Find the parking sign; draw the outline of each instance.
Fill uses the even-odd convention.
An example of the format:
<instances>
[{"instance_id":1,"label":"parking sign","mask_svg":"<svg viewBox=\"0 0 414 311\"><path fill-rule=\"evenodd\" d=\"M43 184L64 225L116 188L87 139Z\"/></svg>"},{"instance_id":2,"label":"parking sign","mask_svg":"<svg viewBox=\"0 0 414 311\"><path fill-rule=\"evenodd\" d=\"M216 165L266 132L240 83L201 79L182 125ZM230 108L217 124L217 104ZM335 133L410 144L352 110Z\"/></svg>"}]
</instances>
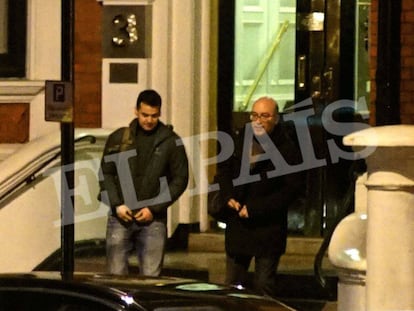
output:
<instances>
[{"instance_id":1,"label":"parking sign","mask_svg":"<svg viewBox=\"0 0 414 311\"><path fill-rule=\"evenodd\" d=\"M46 81L45 92L45 120L48 121L62 122L66 123L73 122L73 87L71 82L61 81Z\"/></svg>"}]
</instances>

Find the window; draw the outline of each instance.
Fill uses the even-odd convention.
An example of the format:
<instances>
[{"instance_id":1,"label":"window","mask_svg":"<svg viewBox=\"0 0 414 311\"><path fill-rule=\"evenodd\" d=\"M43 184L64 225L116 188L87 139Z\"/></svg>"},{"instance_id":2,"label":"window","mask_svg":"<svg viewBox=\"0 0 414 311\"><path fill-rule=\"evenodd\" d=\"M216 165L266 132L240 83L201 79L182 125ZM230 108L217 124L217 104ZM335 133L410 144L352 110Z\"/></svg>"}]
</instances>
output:
<instances>
[{"instance_id":1,"label":"window","mask_svg":"<svg viewBox=\"0 0 414 311\"><path fill-rule=\"evenodd\" d=\"M294 87L295 81L295 52L296 10L296 1L276 0L241 0L235 2L235 44L234 48L235 54L234 111L249 111L254 99L265 95L274 97L278 102L280 111L283 111L287 103L294 100L295 91ZM293 57L285 57L290 54Z\"/></svg>"},{"instance_id":2,"label":"window","mask_svg":"<svg viewBox=\"0 0 414 311\"><path fill-rule=\"evenodd\" d=\"M8 78L13 77L20 78L25 77L26 57L26 38L27 0L0 0L0 78Z\"/></svg>"}]
</instances>

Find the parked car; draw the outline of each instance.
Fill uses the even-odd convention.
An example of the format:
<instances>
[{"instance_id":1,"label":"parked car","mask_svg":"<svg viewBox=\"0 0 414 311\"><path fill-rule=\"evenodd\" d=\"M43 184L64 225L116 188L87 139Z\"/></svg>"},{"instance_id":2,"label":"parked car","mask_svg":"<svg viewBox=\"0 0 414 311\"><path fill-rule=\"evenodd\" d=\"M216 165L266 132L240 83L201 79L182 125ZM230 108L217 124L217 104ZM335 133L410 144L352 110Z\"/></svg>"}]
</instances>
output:
<instances>
[{"instance_id":1,"label":"parked car","mask_svg":"<svg viewBox=\"0 0 414 311\"><path fill-rule=\"evenodd\" d=\"M64 280L60 272L33 272L22 274L0 274L0 310L12 310L27 311L31 310L56 311L108 311L112 310L169 311L254 311L258 310L277 311L295 310L273 299L255 295L240 289L186 279L167 277L120 277L101 274L85 273L77 273L69 277L70 280Z\"/></svg>"}]
</instances>

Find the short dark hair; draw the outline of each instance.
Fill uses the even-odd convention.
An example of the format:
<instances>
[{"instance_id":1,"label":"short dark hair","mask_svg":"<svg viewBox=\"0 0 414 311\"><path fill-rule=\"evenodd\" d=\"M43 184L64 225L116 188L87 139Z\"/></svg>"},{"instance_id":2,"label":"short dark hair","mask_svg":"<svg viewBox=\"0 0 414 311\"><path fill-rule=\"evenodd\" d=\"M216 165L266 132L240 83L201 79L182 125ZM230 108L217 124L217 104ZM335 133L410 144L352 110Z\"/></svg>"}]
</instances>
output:
<instances>
[{"instance_id":1,"label":"short dark hair","mask_svg":"<svg viewBox=\"0 0 414 311\"><path fill-rule=\"evenodd\" d=\"M136 104L136 108L139 109L142 102L143 102L149 105L149 106L161 108L162 102L161 96L154 90L150 89L141 92L138 96Z\"/></svg>"}]
</instances>

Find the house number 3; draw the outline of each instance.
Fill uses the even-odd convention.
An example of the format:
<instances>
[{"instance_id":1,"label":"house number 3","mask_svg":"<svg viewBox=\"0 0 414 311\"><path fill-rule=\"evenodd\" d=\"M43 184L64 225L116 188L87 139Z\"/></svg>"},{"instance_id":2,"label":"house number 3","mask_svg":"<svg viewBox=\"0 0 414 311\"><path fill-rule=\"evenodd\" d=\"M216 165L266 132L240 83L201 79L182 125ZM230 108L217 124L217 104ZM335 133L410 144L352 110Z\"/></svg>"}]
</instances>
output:
<instances>
[{"instance_id":1,"label":"house number 3","mask_svg":"<svg viewBox=\"0 0 414 311\"><path fill-rule=\"evenodd\" d=\"M112 21L113 26L117 31L117 35L112 37L112 43L116 46L122 47L128 44L132 44L138 40L138 35L136 18L136 14L129 14L125 15L121 14L115 16Z\"/></svg>"}]
</instances>

